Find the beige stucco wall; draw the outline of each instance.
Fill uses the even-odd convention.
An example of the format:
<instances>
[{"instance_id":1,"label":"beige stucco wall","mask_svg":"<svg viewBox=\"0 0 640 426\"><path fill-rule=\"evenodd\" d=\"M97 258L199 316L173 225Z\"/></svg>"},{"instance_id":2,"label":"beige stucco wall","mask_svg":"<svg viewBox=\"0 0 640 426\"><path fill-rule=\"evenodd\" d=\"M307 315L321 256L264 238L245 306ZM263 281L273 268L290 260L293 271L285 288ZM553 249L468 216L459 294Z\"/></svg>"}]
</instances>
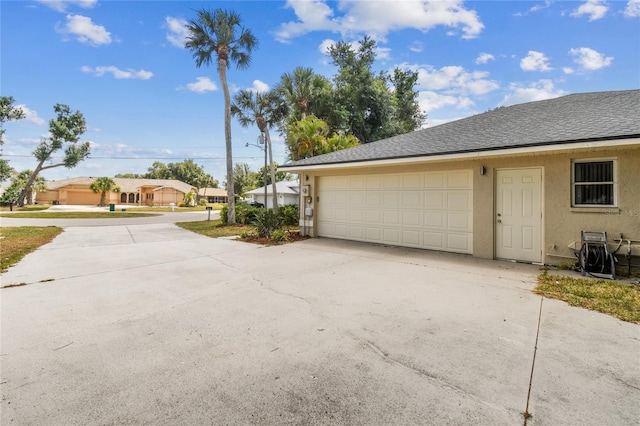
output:
<instances>
[{"instance_id":1,"label":"beige stucco wall","mask_svg":"<svg viewBox=\"0 0 640 426\"><path fill-rule=\"evenodd\" d=\"M301 193L300 203L302 216L305 207L313 207L316 213L316 190L319 176L345 175L467 169L473 170L474 182L473 251L475 257L494 258L495 206L494 190L495 186L494 176L497 169L536 167L541 168L543 176L542 200L543 218L542 244L544 263L555 264L565 258L574 258L574 252L568 247L574 244L579 245L581 230L606 231L610 242L621 235L636 241L633 251L634 256L640 256L640 145L617 149L579 150L551 153L524 154L507 158L496 156L472 160L432 162L399 166L387 166L325 169L300 173L301 185L310 185L314 197L310 204ZM612 158L617 160L618 204L617 208L571 208L571 169L572 159ZM301 217L301 229L309 235L316 236L317 214L310 218ZM488 170L485 175L479 174L482 165Z\"/></svg>"},{"instance_id":2,"label":"beige stucco wall","mask_svg":"<svg viewBox=\"0 0 640 426\"><path fill-rule=\"evenodd\" d=\"M173 202L176 205L183 200L185 194L172 188L160 188L154 192L154 205L160 206L158 205L166 206Z\"/></svg>"}]
</instances>

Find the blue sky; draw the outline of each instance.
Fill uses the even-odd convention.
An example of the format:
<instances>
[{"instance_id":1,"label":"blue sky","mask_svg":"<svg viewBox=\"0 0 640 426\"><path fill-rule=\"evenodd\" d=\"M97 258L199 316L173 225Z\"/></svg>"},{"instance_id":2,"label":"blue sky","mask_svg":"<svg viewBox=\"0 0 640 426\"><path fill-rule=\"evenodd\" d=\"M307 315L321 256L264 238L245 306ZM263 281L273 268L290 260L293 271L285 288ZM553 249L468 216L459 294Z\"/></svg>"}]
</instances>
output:
<instances>
[{"instance_id":1,"label":"blue sky","mask_svg":"<svg viewBox=\"0 0 640 426\"><path fill-rule=\"evenodd\" d=\"M175 162L192 159L222 183L226 172L223 121L223 96L215 67L197 69L190 51L183 48L183 24L202 8L235 10L260 41L249 69L237 70L233 65L227 74L232 94L241 89L265 90L274 86L282 74L304 65L329 78L337 72L326 54L326 47L337 41L356 42L367 34L378 42L376 70L392 70L395 66L419 72L420 107L428 114L427 127L486 111L492 108L580 92L635 89L640 88L640 0L608 1L394 1L390 0L310 1L49 1L3 0L0 6L1 60L0 88L2 96L12 96L28 115L25 120L7 123L3 156L18 170L33 169L36 162L31 153L41 138L46 137L54 103L63 103L84 114L89 128L82 138L92 143L92 157L73 169L55 168L42 173L49 180L80 176L112 176L118 173L143 173L154 161ZM232 125L234 162L249 163L255 171L264 163L262 151L245 143L256 143L258 128L241 128L236 121ZM287 159L283 140L274 133L274 160L282 164Z\"/></svg>"}]
</instances>

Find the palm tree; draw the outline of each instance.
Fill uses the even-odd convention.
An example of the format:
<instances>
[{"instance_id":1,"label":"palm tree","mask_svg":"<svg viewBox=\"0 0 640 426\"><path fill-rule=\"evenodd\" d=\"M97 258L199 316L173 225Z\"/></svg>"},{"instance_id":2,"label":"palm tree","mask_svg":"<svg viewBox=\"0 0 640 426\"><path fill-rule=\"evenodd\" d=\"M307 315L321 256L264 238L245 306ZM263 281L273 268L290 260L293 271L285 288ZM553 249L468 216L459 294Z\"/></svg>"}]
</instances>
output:
<instances>
[{"instance_id":1,"label":"palm tree","mask_svg":"<svg viewBox=\"0 0 640 426\"><path fill-rule=\"evenodd\" d=\"M111 178L107 177L101 177L94 180L90 185L90 189L95 193L101 193L100 201L99 206L106 206L106 193L113 190L117 190L118 186L116 184Z\"/></svg>"},{"instance_id":2,"label":"palm tree","mask_svg":"<svg viewBox=\"0 0 640 426\"><path fill-rule=\"evenodd\" d=\"M330 83L325 78L314 73L313 69L308 67L298 67L291 73L282 74L280 83L276 86L276 90L293 106L299 111L299 119L305 120L311 103L317 100L324 93L330 89Z\"/></svg>"},{"instance_id":3,"label":"palm tree","mask_svg":"<svg viewBox=\"0 0 640 426\"><path fill-rule=\"evenodd\" d=\"M289 156L291 160L297 160L306 158L321 154L326 152L326 142L329 131L329 127L326 122L311 115L290 125L287 130L287 144L289 152Z\"/></svg>"},{"instance_id":4,"label":"palm tree","mask_svg":"<svg viewBox=\"0 0 640 426\"><path fill-rule=\"evenodd\" d=\"M241 90L234 98L234 102L231 108L231 112L238 120L243 127L248 127L249 125L256 124L261 132L266 136L266 146L269 156L270 169L272 188L273 211L277 213L277 196L274 166L269 128L282 120L286 113L287 109L285 104L283 104L275 91L271 91L266 93L257 93L247 90Z\"/></svg>"},{"instance_id":5,"label":"palm tree","mask_svg":"<svg viewBox=\"0 0 640 426\"><path fill-rule=\"evenodd\" d=\"M252 32L241 26L240 17L236 12L219 9L212 11L201 9L197 14L197 18L189 21L187 25L188 35L185 47L193 51L193 56L198 68L203 65L211 65L215 59L224 96L225 108L224 116L225 122L224 128L225 132L228 208L228 223L235 223L235 197L233 181L233 165L232 154L230 98L226 75L226 71L230 66L231 62L235 62L238 69L248 68L251 60L250 52L259 44Z\"/></svg>"}]
</instances>

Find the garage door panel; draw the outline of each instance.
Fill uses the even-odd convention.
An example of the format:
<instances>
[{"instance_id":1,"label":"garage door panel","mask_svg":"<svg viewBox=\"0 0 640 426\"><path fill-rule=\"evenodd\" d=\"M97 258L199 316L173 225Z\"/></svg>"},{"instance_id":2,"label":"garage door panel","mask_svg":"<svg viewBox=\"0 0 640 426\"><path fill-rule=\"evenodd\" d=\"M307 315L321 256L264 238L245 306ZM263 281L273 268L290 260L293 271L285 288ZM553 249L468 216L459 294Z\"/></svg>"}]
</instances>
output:
<instances>
[{"instance_id":1,"label":"garage door panel","mask_svg":"<svg viewBox=\"0 0 640 426\"><path fill-rule=\"evenodd\" d=\"M406 189L409 188L420 188L424 187L424 183L423 176L422 174L408 174L403 176L403 181L402 188Z\"/></svg>"},{"instance_id":2,"label":"garage door panel","mask_svg":"<svg viewBox=\"0 0 640 426\"><path fill-rule=\"evenodd\" d=\"M402 186L402 177L403 176L395 174L397 175L384 175L383 178L383 189L400 189Z\"/></svg>"},{"instance_id":3,"label":"garage door panel","mask_svg":"<svg viewBox=\"0 0 640 426\"><path fill-rule=\"evenodd\" d=\"M369 189L382 189L382 176L376 175L369 175L367 176L366 177L366 188Z\"/></svg>"},{"instance_id":4,"label":"garage door panel","mask_svg":"<svg viewBox=\"0 0 640 426\"><path fill-rule=\"evenodd\" d=\"M434 172L430 173L425 173L425 188L445 188L445 174L442 172Z\"/></svg>"},{"instance_id":5,"label":"garage door panel","mask_svg":"<svg viewBox=\"0 0 640 426\"><path fill-rule=\"evenodd\" d=\"M420 208L422 204L422 200L421 193L417 191L406 191L402 193L402 202L401 204L403 208Z\"/></svg>"},{"instance_id":6,"label":"garage door panel","mask_svg":"<svg viewBox=\"0 0 640 426\"><path fill-rule=\"evenodd\" d=\"M376 227L368 227L366 228L365 239L367 241L378 242L382 242L382 228Z\"/></svg>"},{"instance_id":7,"label":"garage door panel","mask_svg":"<svg viewBox=\"0 0 640 426\"><path fill-rule=\"evenodd\" d=\"M428 228L437 228L439 229L444 227L445 223L445 212L428 212L424 213L424 226Z\"/></svg>"},{"instance_id":8,"label":"garage door panel","mask_svg":"<svg viewBox=\"0 0 640 426\"><path fill-rule=\"evenodd\" d=\"M396 228L384 228L383 233L383 242L394 245L400 245L401 241L400 236L400 230Z\"/></svg>"},{"instance_id":9,"label":"garage door panel","mask_svg":"<svg viewBox=\"0 0 640 426\"><path fill-rule=\"evenodd\" d=\"M380 210L366 210L366 222L369 224L381 224L382 222L382 215Z\"/></svg>"},{"instance_id":10,"label":"garage door panel","mask_svg":"<svg viewBox=\"0 0 640 426\"><path fill-rule=\"evenodd\" d=\"M334 220L338 221L345 222L348 220L349 212L349 210L344 208L336 208L333 212L333 216Z\"/></svg>"},{"instance_id":11,"label":"garage door panel","mask_svg":"<svg viewBox=\"0 0 640 426\"><path fill-rule=\"evenodd\" d=\"M448 233L447 236L447 246L450 251L455 251L465 253L470 253L472 249L471 244L472 244L470 234L462 234Z\"/></svg>"},{"instance_id":12,"label":"garage door panel","mask_svg":"<svg viewBox=\"0 0 640 426\"><path fill-rule=\"evenodd\" d=\"M412 227L417 227L421 225L420 216L421 216L419 211L403 211L402 214L402 225Z\"/></svg>"},{"instance_id":13,"label":"garage door panel","mask_svg":"<svg viewBox=\"0 0 640 426\"><path fill-rule=\"evenodd\" d=\"M445 209L446 204L445 203L445 197L446 193L441 191L426 191L425 194L425 209Z\"/></svg>"},{"instance_id":14,"label":"garage door panel","mask_svg":"<svg viewBox=\"0 0 640 426\"><path fill-rule=\"evenodd\" d=\"M444 249L444 236L442 232L423 232L423 244L425 248L440 250Z\"/></svg>"},{"instance_id":15,"label":"garage door panel","mask_svg":"<svg viewBox=\"0 0 640 426\"><path fill-rule=\"evenodd\" d=\"M350 226L349 229L349 237L356 240L364 240L365 238L365 228L360 226Z\"/></svg>"},{"instance_id":16,"label":"garage door panel","mask_svg":"<svg viewBox=\"0 0 640 426\"><path fill-rule=\"evenodd\" d=\"M357 189L359 188L364 189L366 184L365 185L366 180L365 177L361 176L357 176L355 177L351 177L350 180L350 189Z\"/></svg>"},{"instance_id":17,"label":"garage door panel","mask_svg":"<svg viewBox=\"0 0 640 426\"><path fill-rule=\"evenodd\" d=\"M417 230L402 230L402 239L403 245L416 247L420 247L422 244L421 231Z\"/></svg>"},{"instance_id":18,"label":"garage door panel","mask_svg":"<svg viewBox=\"0 0 640 426\"><path fill-rule=\"evenodd\" d=\"M471 219L471 215L465 212L447 212L447 228L455 230L470 231L472 224Z\"/></svg>"},{"instance_id":19,"label":"garage door panel","mask_svg":"<svg viewBox=\"0 0 640 426\"><path fill-rule=\"evenodd\" d=\"M318 235L323 236L396 245L466 253L472 253L473 197L472 193L473 175L471 170L366 175L350 177L320 177L318 185Z\"/></svg>"},{"instance_id":20,"label":"garage door panel","mask_svg":"<svg viewBox=\"0 0 640 426\"><path fill-rule=\"evenodd\" d=\"M366 204L367 208L378 208L382 207L382 196L383 195L378 192L368 192L365 197L366 201Z\"/></svg>"},{"instance_id":21,"label":"garage door panel","mask_svg":"<svg viewBox=\"0 0 640 426\"><path fill-rule=\"evenodd\" d=\"M471 195L465 191L466 192L459 191L454 192L449 192L447 195L447 210L465 211L469 211L471 208Z\"/></svg>"},{"instance_id":22,"label":"garage door panel","mask_svg":"<svg viewBox=\"0 0 640 426\"><path fill-rule=\"evenodd\" d=\"M395 211L387 210L383 212L383 223L386 225L400 225L400 211Z\"/></svg>"},{"instance_id":23,"label":"garage door panel","mask_svg":"<svg viewBox=\"0 0 640 426\"><path fill-rule=\"evenodd\" d=\"M350 193L349 202L349 206L352 207L360 207L365 205L365 195L363 192L357 191L358 192L354 192Z\"/></svg>"},{"instance_id":24,"label":"garage door panel","mask_svg":"<svg viewBox=\"0 0 640 426\"><path fill-rule=\"evenodd\" d=\"M361 223L365 224L365 211L361 209L350 209L349 212L349 218L350 222Z\"/></svg>"},{"instance_id":25,"label":"garage door panel","mask_svg":"<svg viewBox=\"0 0 640 426\"><path fill-rule=\"evenodd\" d=\"M384 192L383 195L383 206L386 207L396 208L399 207L399 195L398 193L394 191L395 192Z\"/></svg>"}]
</instances>

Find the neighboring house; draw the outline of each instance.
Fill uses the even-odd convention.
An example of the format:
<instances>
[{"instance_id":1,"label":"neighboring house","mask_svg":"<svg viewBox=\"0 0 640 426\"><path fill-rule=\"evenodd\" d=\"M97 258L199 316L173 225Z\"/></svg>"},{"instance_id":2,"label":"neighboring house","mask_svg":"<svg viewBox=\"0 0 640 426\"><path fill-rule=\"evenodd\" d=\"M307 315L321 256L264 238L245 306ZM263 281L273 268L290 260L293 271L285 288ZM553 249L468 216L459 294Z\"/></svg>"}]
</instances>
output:
<instances>
[{"instance_id":1,"label":"neighboring house","mask_svg":"<svg viewBox=\"0 0 640 426\"><path fill-rule=\"evenodd\" d=\"M284 181L276 182L276 189L278 206L293 205L299 205L299 181L295 180L296 181ZM265 205L264 199L265 197L265 188L264 186L247 192L246 195L250 196L251 201L260 204ZM267 187L267 200L266 207L270 209L273 205L272 193L273 194L271 183Z\"/></svg>"},{"instance_id":2,"label":"neighboring house","mask_svg":"<svg viewBox=\"0 0 640 426\"><path fill-rule=\"evenodd\" d=\"M226 189L218 188L201 188L197 191L200 198L206 198L208 203L221 203L225 204L228 203L228 195Z\"/></svg>"},{"instance_id":3,"label":"neighboring house","mask_svg":"<svg viewBox=\"0 0 640 426\"><path fill-rule=\"evenodd\" d=\"M640 90L575 94L552 99L505 107L456 121L348 149L290 163L280 167L280 171L301 173L301 230L310 235L471 254L480 257L555 264L564 258L575 259L573 248L579 248L581 230L607 231L610 243L621 235L634 241L633 255L640 255Z\"/></svg>"},{"instance_id":4,"label":"neighboring house","mask_svg":"<svg viewBox=\"0 0 640 426\"><path fill-rule=\"evenodd\" d=\"M196 188L182 181L161 179L140 179L112 178L118 187L120 192L108 192L106 204L121 204L167 206L172 203L177 204L182 201L187 192L195 192ZM75 205L97 205L100 201L101 193L95 193L90 189L90 185L97 178L91 177L80 177L54 181L46 182L46 191L36 193L36 203L49 203Z\"/></svg>"}]
</instances>

